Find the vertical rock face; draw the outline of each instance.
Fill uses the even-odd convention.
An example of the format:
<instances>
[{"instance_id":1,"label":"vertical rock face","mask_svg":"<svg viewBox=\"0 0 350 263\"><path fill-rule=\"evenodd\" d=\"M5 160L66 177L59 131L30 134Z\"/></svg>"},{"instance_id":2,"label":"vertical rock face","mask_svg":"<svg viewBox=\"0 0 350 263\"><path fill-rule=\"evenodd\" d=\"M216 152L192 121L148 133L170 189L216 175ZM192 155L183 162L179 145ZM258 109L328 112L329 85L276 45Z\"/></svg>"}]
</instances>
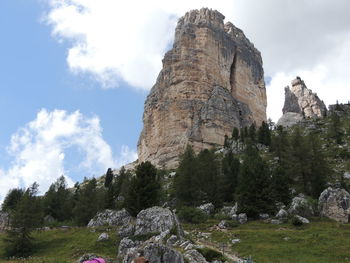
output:
<instances>
[{"instance_id":1,"label":"vertical rock face","mask_svg":"<svg viewBox=\"0 0 350 263\"><path fill-rule=\"evenodd\" d=\"M167 52L163 60L163 68L145 103L143 119L144 127L139 139L138 148L139 161L149 161L158 166L172 168L176 166L179 156L184 150L187 144L191 144L196 152L214 145L223 145L225 135L230 135L234 127L243 127L254 122L258 125L266 119L266 94L261 54L246 37L242 31L230 23L223 24L224 16L215 10L204 9L191 11L178 20L173 48Z\"/></svg>"},{"instance_id":2,"label":"vertical rock face","mask_svg":"<svg viewBox=\"0 0 350 263\"><path fill-rule=\"evenodd\" d=\"M285 89L285 103L283 109L283 114L288 112L292 112L301 114L304 118L313 117L324 117L327 111L327 109L323 101L319 99L319 97L309 89L305 85L304 81L302 81L300 77L298 77L292 81L292 87L287 86Z\"/></svg>"}]
</instances>

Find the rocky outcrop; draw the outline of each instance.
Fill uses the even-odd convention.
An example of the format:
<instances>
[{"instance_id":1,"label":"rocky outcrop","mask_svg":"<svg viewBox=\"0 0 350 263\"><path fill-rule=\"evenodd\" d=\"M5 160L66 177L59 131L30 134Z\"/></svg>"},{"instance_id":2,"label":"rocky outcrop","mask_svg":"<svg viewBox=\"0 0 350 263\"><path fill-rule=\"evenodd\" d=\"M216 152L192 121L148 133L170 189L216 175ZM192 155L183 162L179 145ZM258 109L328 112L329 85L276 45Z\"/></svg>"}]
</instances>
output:
<instances>
[{"instance_id":1,"label":"rocky outcrop","mask_svg":"<svg viewBox=\"0 0 350 263\"><path fill-rule=\"evenodd\" d=\"M303 194L299 194L299 195L293 198L292 201L292 202L288 210L288 213L292 215L299 215L305 217L310 217L314 215L314 210L312 205L306 198Z\"/></svg>"},{"instance_id":2,"label":"rocky outcrop","mask_svg":"<svg viewBox=\"0 0 350 263\"><path fill-rule=\"evenodd\" d=\"M320 215L326 217L330 218L342 223L350 223L350 194L345 190L341 188L329 187L320 194L319 201L319 205Z\"/></svg>"},{"instance_id":3,"label":"rocky outcrop","mask_svg":"<svg viewBox=\"0 0 350 263\"><path fill-rule=\"evenodd\" d=\"M89 221L88 226L89 227L110 226L121 226L129 224L133 219L129 213L124 209L123 209L119 211L109 210L108 209L104 211L97 213L95 217Z\"/></svg>"},{"instance_id":4,"label":"rocky outcrop","mask_svg":"<svg viewBox=\"0 0 350 263\"><path fill-rule=\"evenodd\" d=\"M6 230L9 226L9 214L6 212L4 212L0 211L0 232L2 232Z\"/></svg>"},{"instance_id":5,"label":"rocky outcrop","mask_svg":"<svg viewBox=\"0 0 350 263\"><path fill-rule=\"evenodd\" d=\"M187 144L191 144L196 152L214 145L224 145L224 135L230 135L234 127L240 127L249 125L255 121L257 125L266 120L266 94L261 54L246 37L243 32L231 23L224 24L224 16L217 11L204 8L203 9L190 11L178 21L173 48L167 52L163 60L163 67L145 103L143 119L144 126L138 144L138 151L139 161L151 161L154 165L174 168L177 164L179 155L183 153Z\"/></svg>"},{"instance_id":6,"label":"rocky outcrop","mask_svg":"<svg viewBox=\"0 0 350 263\"><path fill-rule=\"evenodd\" d=\"M129 249L128 254L123 258L122 262L125 263L131 263L136 256L138 251L142 250L142 253L150 262L155 263L184 263L184 259L182 255L182 254L175 250L164 245L156 243L149 243L144 246L141 246L137 248L133 249Z\"/></svg>"},{"instance_id":7,"label":"rocky outcrop","mask_svg":"<svg viewBox=\"0 0 350 263\"><path fill-rule=\"evenodd\" d=\"M327 113L327 109L323 101L311 90L307 88L304 82L300 77L296 77L292 82L292 87L287 86L285 89L285 100L283 110L283 114L282 118L278 121L278 125L286 126L290 126L295 124L299 122L305 118L312 118L316 117L323 118Z\"/></svg>"},{"instance_id":8,"label":"rocky outcrop","mask_svg":"<svg viewBox=\"0 0 350 263\"><path fill-rule=\"evenodd\" d=\"M153 233L160 233L166 231L170 231L173 227L177 227L175 216L168 208L154 207L140 211L137 217L136 222L135 235L143 235Z\"/></svg>"},{"instance_id":9,"label":"rocky outcrop","mask_svg":"<svg viewBox=\"0 0 350 263\"><path fill-rule=\"evenodd\" d=\"M197 208L207 215L209 215L213 213L215 209L214 205L211 203L205 203L207 204L203 204L198 207Z\"/></svg>"}]
</instances>

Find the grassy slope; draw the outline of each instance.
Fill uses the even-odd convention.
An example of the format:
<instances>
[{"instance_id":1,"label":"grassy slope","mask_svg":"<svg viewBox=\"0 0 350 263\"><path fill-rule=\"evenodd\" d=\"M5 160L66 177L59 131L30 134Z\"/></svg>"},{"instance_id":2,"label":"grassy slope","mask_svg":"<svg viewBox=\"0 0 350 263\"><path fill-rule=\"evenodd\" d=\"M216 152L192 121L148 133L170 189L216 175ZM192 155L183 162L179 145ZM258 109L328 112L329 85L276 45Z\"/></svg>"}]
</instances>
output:
<instances>
[{"instance_id":1,"label":"grassy slope","mask_svg":"<svg viewBox=\"0 0 350 263\"><path fill-rule=\"evenodd\" d=\"M205 232L212 232L211 237L206 241L217 245L221 243L226 243L231 251L236 253L242 257L247 257L251 255L254 262L263 263L309 263L350 262L350 225L344 225L326 220L315 220L309 225L299 227L295 227L289 224L275 225L257 221L248 223L224 232L219 230L209 230L217 221L211 221L210 224L203 224L199 226L191 225L186 225L185 229L190 231L192 240L196 240L197 236L193 233L199 230ZM241 239L241 243L231 246L230 241L236 238ZM290 237L288 241L284 240L285 237Z\"/></svg>"},{"instance_id":2,"label":"grassy slope","mask_svg":"<svg viewBox=\"0 0 350 263\"><path fill-rule=\"evenodd\" d=\"M28 259L24 262L49 263L69 263L74 262L85 253L95 253L103 257L114 258L116 257L117 249L116 243L117 243L115 231L114 230L109 232L110 240L103 242L97 242L97 239L101 232L102 231L90 232L90 229L82 228L74 228L69 230L55 229L49 231L35 232L33 236L35 239L35 246L36 248L31 259ZM0 262L23 262L23 260L5 260L3 253L2 255L4 243L3 239L4 235L0 233Z\"/></svg>"}]
</instances>

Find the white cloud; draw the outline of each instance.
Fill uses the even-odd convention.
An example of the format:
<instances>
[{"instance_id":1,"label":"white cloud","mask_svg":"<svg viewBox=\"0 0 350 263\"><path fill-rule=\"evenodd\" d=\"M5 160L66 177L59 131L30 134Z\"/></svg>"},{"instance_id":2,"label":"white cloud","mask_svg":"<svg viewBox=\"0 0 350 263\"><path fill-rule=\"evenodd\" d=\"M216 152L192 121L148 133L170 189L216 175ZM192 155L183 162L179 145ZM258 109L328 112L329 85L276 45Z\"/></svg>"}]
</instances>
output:
<instances>
[{"instance_id":1,"label":"white cloud","mask_svg":"<svg viewBox=\"0 0 350 263\"><path fill-rule=\"evenodd\" d=\"M84 116L78 111L71 113L61 110L55 110L51 112L44 109L39 111L35 119L27 124L12 136L10 145L8 148L9 153L14 159L8 171L0 170L0 201L2 200L9 189L16 187L27 187L36 181L39 185L42 193L46 191L51 184L61 175L65 175L69 185L73 186L73 181L68 170L66 168L65 154L72 148L76 149L80 156L74 156L78 158L80 163L79 170L83 175L100 175L105 172L108 167L114 167L136 159L137 155L126 146L123 146L120 156L114 159L111 148L103 138L99 118L95 116L90 118Z\"/></svg>"},{"instance_id":2,"label":"white cloud","mask_svg":"<svg viewBox=\"0 0 350 263\"><path fill-rule=\"evenodd\" d=\"M272 78L272 85L268 86L269 115L276 120L277 116L274 112L281 112L281 108L274 108L283 103L283 88L297 75L305 79L307 86L317 92L326 103L334 103L336 98L346 102L350 96L350 89L345 88L350 79L348 72L350 65L350 56L348 47L350 43L350 20L348 16L350 5L349 0L267 0L263 1L249 0L195 0L191 1L137 0L122 1L108 0L47 0L50 7L46 20L51 25L53 35L60 41L69 41L70 46L67 59L68 65L73 72L84 72L91 73L106 87L115 87L123 80L132 86L148 90L152 87L161 68L161 60L168 46L171 45L177 18L190 9L205 7L217 9L224 14L226 18L241 28L262 53L266 75Z\"/></svg>"}]
</instances>

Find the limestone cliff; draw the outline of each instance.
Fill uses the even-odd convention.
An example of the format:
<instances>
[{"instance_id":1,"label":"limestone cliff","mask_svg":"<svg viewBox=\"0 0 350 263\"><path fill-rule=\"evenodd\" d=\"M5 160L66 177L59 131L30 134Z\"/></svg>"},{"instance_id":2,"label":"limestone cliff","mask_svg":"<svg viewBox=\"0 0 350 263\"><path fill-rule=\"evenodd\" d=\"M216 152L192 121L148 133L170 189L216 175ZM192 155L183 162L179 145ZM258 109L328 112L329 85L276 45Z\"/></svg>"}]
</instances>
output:
<instances>
[{"instance_id":1,"label":"limestone cliff","mask_svg":"<svg viewBox=\"0 0 350 263\"><path fill-rule=\"evenodd\" d=\"M323 101L319 99L319 97L309 89L306 86L303 80L299 77L298 77L292 81L292 87L287 86L285 89L285 101L283 109L283 114L289 112L293 112L301 114L304 118L313 117L324 117L327 111L327 109Z\"/></svg>"},{"instance_id":2,"label":"limestone cliff","mask_svg":"<svg viewBox=\"0 0 350 263\"><path fill-rule=\"evenodd\" d=\"M214 145L223 145L225 135L230 135L234 127L243 127L254 122L258 125L266 119L266 94L261 54L246 37L243 32L231 23L224 24L224 16L217 11L204 8L203 9L190 11L178 21L173 48L167 52L163 60L163 67L145 103L143 122L144 126L138 144L139 161L147 160L158 166L172 168L177 164L179 155L183 152L187 144L191 144L196 152Z\"/></svg>"}]
</instances>

